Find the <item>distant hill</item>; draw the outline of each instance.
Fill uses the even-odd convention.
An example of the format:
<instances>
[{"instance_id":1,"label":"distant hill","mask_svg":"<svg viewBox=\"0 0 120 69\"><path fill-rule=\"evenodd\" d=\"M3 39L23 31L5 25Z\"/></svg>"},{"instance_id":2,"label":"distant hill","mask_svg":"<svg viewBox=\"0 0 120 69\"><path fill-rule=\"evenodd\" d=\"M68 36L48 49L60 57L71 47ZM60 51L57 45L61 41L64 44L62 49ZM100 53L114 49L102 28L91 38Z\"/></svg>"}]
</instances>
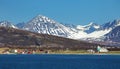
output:
<instances>
[{"instance_id":1,"label":"distant hill","mask_svg":"<svg viewBox=\"0 0 120 69\"><path fill-rule=\"evenodd\" d=\"M4 46L5 48L5 46L16 47L38 47L50 49L87 49L96 48L97 45L95 44L93 44L81 41L71 39L55 36L54 36L46 34L40 34L28 31L21 30L9 27L0 27L0 46Z\"/></svg>"}]
</instances>

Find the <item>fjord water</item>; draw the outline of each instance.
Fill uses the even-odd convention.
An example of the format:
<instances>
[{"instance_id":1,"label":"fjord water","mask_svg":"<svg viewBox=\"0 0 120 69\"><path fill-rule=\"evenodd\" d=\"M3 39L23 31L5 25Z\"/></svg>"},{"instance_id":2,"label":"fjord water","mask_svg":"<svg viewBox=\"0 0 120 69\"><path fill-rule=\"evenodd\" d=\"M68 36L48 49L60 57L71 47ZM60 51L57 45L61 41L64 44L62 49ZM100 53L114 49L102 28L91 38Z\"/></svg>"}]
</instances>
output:
<instances>
[{"instance_id":1,"label":"fjord water","mask_svg":"<svg viewBox=\"0 0 120 69\"><path fill-rule=\"evenodd\" d=\"M55 55L49 54L44 54L42 55L0 55L0 69L120 69L120 55L57 55L53 54Z\"/></svg>"}]
</instances>

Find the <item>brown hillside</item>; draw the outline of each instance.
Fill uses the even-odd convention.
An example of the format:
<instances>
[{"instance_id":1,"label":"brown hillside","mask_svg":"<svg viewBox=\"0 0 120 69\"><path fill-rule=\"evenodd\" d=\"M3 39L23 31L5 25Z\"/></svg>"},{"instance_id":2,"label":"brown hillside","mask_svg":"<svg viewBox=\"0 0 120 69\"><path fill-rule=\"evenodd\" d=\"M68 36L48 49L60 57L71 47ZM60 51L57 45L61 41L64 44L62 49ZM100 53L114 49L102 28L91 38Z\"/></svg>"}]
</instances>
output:
<instances>
[{"instance_id":1,"label":"brown hillside","mask_svg":"<svg viewBox=\"0 0 120 69\"><path fill-rule=\"evenodd\" d=\"M50 35L44 34L40 34L27 31L20 30L11 28L0 27L0 45L1 47L5 46L14 47L38 47L52 49L85 49L96 48L96 45L94 44L89 43L81 41L71 39L60 37Z\"/></svg>"}]
</instances>

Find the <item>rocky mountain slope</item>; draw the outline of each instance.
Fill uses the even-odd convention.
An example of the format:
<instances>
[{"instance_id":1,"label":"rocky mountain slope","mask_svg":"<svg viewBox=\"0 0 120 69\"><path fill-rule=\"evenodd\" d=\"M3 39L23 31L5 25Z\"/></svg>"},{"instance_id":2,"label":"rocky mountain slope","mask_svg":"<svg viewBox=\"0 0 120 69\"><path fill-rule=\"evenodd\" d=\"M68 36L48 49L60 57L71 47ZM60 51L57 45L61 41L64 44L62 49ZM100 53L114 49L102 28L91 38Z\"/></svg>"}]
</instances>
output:
<instances>
[{"instance_id":1,"label":"rocky mountain slope","mask_svg":"<svg viewBox=\"0 0 120 69\"><path fill-rule=\"evenodd\" d=\"M108 40L115 42L120 42L120 26L118 26L112 30L111 29L111 33L110 31L109 33L105 35L105 40L110 41Z\"/></svg>"},{"instance_id":2,"label":"rocky mountain slope","mask_svg":"<svg viewBox=\"0 0 120 69\"><path fill-rule=\"evenodd\" d=\"M92 49L96 48L97 45L95 44L85 42L71 39L61 37L49 35L47 34L40 34L27 31L20 30L18 29L10 28L10 27L8 28L4 27L0 27L0 47L3 46L17 47L15 46L20 47L28 47L26 46L31 47L35 47L35 46L43 48L54 49L85 49L94 48Z\"/></svg>"}]
</instances>

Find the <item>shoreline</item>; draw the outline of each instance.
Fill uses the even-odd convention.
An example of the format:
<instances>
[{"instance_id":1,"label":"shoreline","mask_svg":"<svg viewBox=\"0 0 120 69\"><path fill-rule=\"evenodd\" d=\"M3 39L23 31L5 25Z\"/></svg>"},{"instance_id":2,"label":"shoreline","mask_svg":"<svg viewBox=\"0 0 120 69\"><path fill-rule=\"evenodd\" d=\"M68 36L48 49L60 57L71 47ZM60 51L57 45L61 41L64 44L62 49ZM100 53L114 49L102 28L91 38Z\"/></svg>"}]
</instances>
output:
<instances>
[{"instance_id":1,"label":"shoreline","mask_svg":"<svg viewBox=\"0 0 120 69\"><path fill-rule=\"evenodd\" d=\"M17 55L22 54L41 54L39 55L44 54L56 54L65 55L63 54L68 55L120 55L120 51L115 51L101 52L103 53L97 52L90 52L86 50L49 50L47 49L43 50L35 49L37 50L25 49L18 49L4 48L0 48L0 55L3 54L13 54Z\"/></svg>"},{"instance_id":2,"label":"shoreline","mask_svg":"<svg viewBox=\"0 0 120 69\"><path fill-rule=\"evenodd\" d=\"M47 53L42 54L44 53L40 54L17 54L11 53L9 54L0 54L1 55L120 55L120 54L116 54L106 53L96 53L92 54L88 53L78 53L80 54L77 53L73 53L75 54L71 53L73 54L69 53L53 53L45 54Z\"/></svg>"}]
</instances>

